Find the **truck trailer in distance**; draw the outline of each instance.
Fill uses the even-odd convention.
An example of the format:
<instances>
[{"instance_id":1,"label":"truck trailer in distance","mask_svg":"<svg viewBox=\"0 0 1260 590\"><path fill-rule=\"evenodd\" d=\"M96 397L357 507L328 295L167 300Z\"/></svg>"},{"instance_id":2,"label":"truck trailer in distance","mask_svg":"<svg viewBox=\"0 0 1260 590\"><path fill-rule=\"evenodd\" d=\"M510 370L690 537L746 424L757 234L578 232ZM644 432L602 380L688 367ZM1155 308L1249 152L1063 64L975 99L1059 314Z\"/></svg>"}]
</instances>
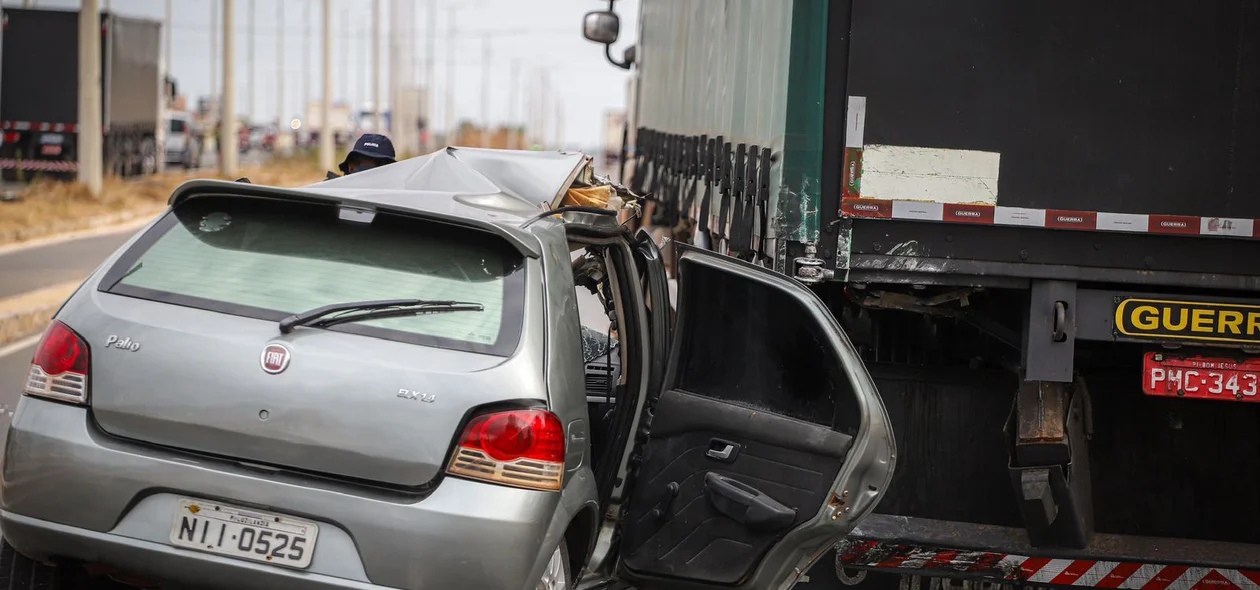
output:
<instances>
[{"instance_id":1,"label":"truck trailer in distance","mask_svg":"<svg viewBox=\"0 0 1260 590\"><path fill-rule=\"evenodd\" d=\"M1254 1L1087 0L877 0L640 0L636 44L617 65L630 68L638 90L630 121L635 173L629 185L656 200L654 226L673 228L675 238L763 265L813 285L866 360L891 416L897 439L897 472L883 502L798 587L922 590L973 585L1171 589L1260 588L1260 362L1260 9ZM587 15L586 37L603 43L616 38L617 22L605 13ZM697 544L680 525L676 536L655 542Z\"/></svg>"},{"instance_id":2,"label":"truck trailer in distance","mask_svg":"<svg viewBox=\"0 0 1260 590\"><path fill-rule=\"evenodd\" d=\"M3 142L0 146L0 173L7 181L28 180L39 174L70 178L77 172L79 72L78 11L7 8L2 9L3 29L0 38L0 128L3 132ZM104 138L103 158L106 172L124 177L155 173L164 150L158 144L163 88L160 65L161 23L102 12L102 118Z\"/></svg>"}]
</instances>

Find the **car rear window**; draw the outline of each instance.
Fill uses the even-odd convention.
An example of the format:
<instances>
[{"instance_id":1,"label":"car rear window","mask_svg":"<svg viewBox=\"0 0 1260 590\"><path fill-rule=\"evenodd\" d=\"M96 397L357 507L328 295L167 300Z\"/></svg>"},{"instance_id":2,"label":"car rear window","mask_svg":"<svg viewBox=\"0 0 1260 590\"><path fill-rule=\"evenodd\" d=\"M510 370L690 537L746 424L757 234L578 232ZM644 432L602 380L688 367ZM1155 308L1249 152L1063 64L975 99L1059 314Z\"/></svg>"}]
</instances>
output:
<instances>
[{"instance_id":1,"label":"car rear window","mask_svg":"<svg viewBox=\"0 0 1260 590\"><path fill-rule=\"evenodd\" d=\"M523 258L509 243L490 233L396 214L378 213L370 224L339 219L340 208L335 205L249 197L206 196L190 199L162 218L109 269L98 287L105 292L236 315L277 321L291 314L334 303L409 298L474 302L484 305L484 311L442 313L341 324L328 329L445 348L505 356L515 350L521 329L524 282Z\"/></svg>"},{"instance_id":2,"label":"car rear window","mask_svg":"<svg viewBox=\"0 0 1260 590\"><path fill-rule=\"evenodd\" d=\"M186 124L183 120L177 119L170 119L170 131L176 133L180 133L184 132L186 128Z\"/></svg>"}]
</instances>

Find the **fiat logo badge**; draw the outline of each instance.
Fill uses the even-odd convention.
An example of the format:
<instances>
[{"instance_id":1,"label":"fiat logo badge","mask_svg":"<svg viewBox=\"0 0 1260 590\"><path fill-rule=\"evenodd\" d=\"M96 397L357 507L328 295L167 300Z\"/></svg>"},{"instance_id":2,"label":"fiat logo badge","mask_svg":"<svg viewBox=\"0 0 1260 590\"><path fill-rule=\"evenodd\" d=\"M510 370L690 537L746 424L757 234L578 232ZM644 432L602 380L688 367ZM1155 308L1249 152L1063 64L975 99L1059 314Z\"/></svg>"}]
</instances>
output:
<instances>
[{"instance_id":1,"label":"fiat logo badge","mask_svg":"<svg viewBox=\"0 0 1260 590\"><path fill-rule=\"evenodd\" d=\"M278 343L273 343L266 346L262 352L260 358L261 365L264 371L270 374L278 374L284 371L288 366L291 358L291 354L287 347Z\"/></svg>"}]
</instances>

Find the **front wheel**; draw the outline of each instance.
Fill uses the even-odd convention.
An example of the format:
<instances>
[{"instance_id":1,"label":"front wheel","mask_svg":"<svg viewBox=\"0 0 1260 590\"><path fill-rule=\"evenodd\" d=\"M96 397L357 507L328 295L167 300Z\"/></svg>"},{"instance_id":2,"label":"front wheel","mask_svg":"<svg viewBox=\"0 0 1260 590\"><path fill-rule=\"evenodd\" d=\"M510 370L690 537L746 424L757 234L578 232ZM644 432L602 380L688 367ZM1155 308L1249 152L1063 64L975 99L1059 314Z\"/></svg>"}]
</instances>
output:
<instances>
[{"instance_id":1,"label":"front wheel","mask_svg":"<svg viewBox=\"0 0 1260 590\"><path fill-rule=\"evenodd\" d=\"M569 558L566 544L563 540L553 553L536 588L538 590L569 590L574 585L571 576Z\"/></svg>"}]
</instances>

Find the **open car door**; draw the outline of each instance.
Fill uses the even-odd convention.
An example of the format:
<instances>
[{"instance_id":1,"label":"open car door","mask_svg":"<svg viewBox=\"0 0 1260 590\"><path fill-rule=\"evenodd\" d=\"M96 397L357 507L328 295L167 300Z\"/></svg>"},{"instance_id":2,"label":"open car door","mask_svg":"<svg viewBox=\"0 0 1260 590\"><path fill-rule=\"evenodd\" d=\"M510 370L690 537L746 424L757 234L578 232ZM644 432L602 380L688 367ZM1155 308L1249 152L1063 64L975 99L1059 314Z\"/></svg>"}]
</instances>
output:
<instances>
[{"instance_id":1,"label":"open car door","mask_svg":"<svg viewBox=\"0 0 1260 590\"><path fill-rule=\"evenodd\" d=\"M889 485L895 461L894 437L883 402L857 353L827 307L807 288L782 274L703 250L680 245L677 313L662 391L643 421L650 433L629 473L630 493L621 526L619 579L635 586L657 588L787 588L874 507Z\"/></svg>"}]
</instances>

